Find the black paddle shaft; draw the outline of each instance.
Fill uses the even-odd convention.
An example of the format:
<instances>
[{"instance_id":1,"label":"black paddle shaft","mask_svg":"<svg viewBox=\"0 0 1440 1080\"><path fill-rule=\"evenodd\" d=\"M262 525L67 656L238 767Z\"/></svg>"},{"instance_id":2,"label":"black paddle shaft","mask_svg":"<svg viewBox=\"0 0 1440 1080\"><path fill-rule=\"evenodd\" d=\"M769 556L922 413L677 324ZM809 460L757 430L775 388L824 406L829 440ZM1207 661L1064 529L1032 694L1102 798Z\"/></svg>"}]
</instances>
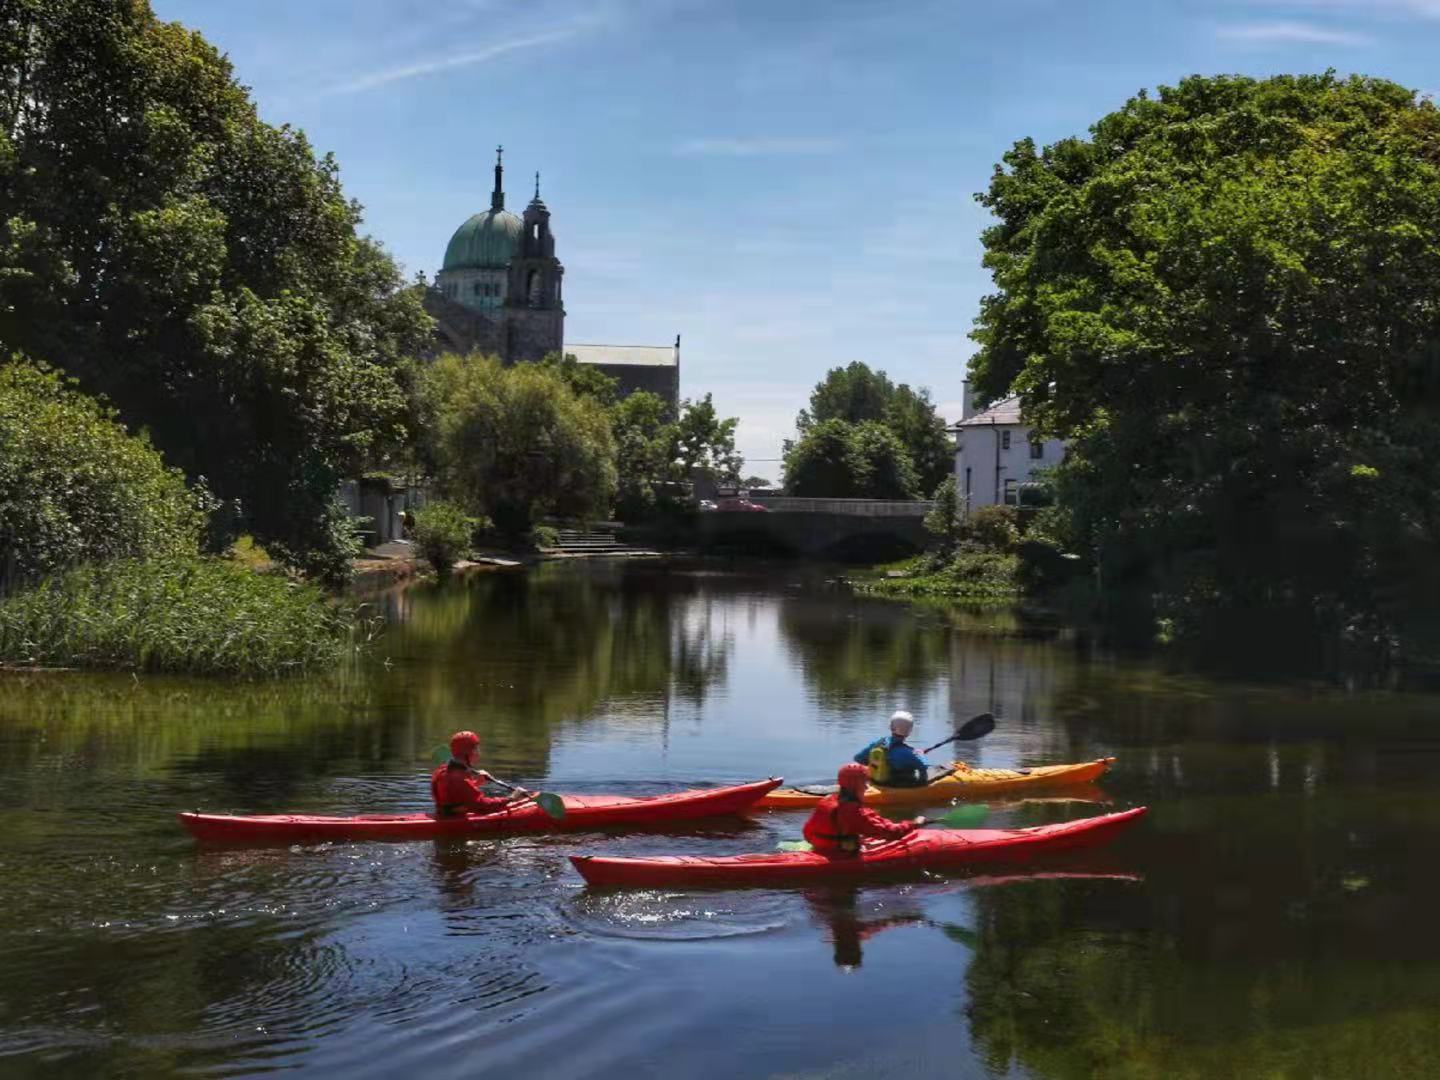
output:
<instances>
[{"instance_id":1,"label":"black paddle shaft","mask_svg":"<svg viewBox=\"0 0 1440 1080\"><path fill-rule=\"evenodd\" d=\"M996 723L992 713L982 713L969 720L952 736L923 750L922 753L929 753L952 742L961 741L973 741L983 737L993 731Z\"/></svg>"}]
</instances>

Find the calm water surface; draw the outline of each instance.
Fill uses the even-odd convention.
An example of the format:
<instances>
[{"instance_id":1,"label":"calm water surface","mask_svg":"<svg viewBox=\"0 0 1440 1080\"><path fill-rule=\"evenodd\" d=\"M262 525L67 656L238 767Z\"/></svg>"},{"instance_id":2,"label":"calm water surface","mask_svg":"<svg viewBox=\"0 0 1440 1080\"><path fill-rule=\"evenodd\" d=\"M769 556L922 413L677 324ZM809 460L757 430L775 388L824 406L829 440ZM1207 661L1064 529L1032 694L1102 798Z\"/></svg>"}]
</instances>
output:
<instances>
[{"instance_id":1,"label":"calm water surface","mask_svg":"<svg viewBox=\"0 0 1440 1080\"><path fill-rule=\"evenodd\" d=\"M1440 1074L1440 712L1436 698L1213 682L1103 655L1071 635L1015 618L853 598L800 568L744 572L625 563L557 566L393 593L379 601L392 625L378 657L333 682L248 686L109 677L3 677L0 690L0 1077L254 1075L277 1070L348 1077L513 1075L663 1077L1415 1077ZM172 821L175 809L352 812L424 808L430 750L458 726L481 732L495 773L565 791L644 793L779 774L816 781L875 734L900 703L916 712L922 744L941 739L954 721L990 709L1001 724L969 757L985 766L1120 757L1103 786L1065 799L992 804L989 825L1033 824L1148 803L1152 815L1117 846L1063 866L846 889L604 893L586 891L565 858L573 852L731 853L770 849L802 825L791 813L676 832L230 850L198 849Z\"/></svg>"}]
</instances>

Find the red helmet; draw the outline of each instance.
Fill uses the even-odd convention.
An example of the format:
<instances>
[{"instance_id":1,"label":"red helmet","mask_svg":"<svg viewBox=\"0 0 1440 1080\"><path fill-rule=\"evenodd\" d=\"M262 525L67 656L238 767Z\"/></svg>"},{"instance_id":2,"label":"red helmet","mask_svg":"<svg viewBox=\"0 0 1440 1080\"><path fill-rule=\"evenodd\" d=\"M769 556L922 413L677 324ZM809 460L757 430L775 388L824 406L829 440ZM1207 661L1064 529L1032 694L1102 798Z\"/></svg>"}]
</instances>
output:
<instances>
[{"instance_id":1,"label":"red helmet","mask_svg":"<svg viewBox=\"0 0 1440 1080\"><path fill-rule=\"evenodd\" d=\"M464 759L478 748L480 744L480 737L472 731L464 730L456 733L451 737L449 745L452 755L458 759Z\"/></svg>"},{"instance_id":2,"label":"red helmet","mask_svg":"<svg viewBox=\"0 0 1440 1080\"><path fill-rule=\"evenodd\" d=\"M837 779L840 788L852 794L862 795L869 781L869 771L866 766L851 761L840 768Z\"/></svg>"}]
</instances>

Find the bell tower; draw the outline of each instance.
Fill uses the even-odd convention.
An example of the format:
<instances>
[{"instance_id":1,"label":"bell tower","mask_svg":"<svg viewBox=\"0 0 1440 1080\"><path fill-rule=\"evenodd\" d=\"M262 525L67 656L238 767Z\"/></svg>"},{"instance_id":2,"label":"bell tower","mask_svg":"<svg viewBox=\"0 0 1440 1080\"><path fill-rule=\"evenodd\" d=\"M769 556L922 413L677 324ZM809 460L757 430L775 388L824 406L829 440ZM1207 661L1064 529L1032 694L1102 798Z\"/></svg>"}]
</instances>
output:
<instances>
[{"instance_id":1,"label":"bell tower","mask_svg":"<svg viewBox=\"0 0 1440 1080\"><path fill-rule=\"evenodd\" d=\"M533 360L549 353L563 351L563 329L564 311L562 293L563 266L555 255L555 239L550 226L550 213L540 196L538 171L535 175L535 194L523 214L523 232L510 266L506 303L506 317L512 328L511 355Z\"/></svg>"}]
</instances>

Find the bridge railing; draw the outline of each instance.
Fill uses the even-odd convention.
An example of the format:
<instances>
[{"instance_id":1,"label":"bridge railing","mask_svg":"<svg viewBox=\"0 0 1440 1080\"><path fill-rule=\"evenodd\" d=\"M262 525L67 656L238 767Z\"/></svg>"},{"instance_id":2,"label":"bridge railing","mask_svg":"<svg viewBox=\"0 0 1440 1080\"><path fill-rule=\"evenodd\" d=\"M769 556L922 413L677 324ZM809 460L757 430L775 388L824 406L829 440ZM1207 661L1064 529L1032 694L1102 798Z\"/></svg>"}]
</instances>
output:
<instances>
[{"instance_id":1,"label":"bridge railing","mask_svg":"<svg viewBox=\"0 0 1440 1080\"><path fill-rule=\"evenodd\" d=\"M843 514L867 517L922 517L935 506L934 501L904 501L852 499L809 498L765 495L752 491L750 499L773 512L798 512Z\"/></svg>"}]
</instances>

